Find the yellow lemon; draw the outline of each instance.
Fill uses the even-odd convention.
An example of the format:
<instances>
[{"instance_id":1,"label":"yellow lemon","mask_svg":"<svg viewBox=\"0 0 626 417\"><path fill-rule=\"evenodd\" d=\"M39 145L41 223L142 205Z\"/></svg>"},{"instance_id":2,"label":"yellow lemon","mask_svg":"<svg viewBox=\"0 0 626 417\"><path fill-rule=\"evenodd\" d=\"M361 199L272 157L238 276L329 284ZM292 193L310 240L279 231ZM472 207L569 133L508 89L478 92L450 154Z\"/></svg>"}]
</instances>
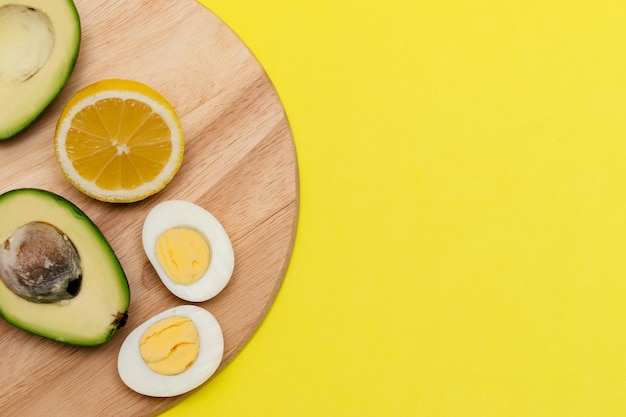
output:
<instances>
[{"instance_id":1,"label":"yellow lemon","mask_svg":"<svg viewBox=\"0 0 626 417\"><path fill-rule=\"evenodd\" d=\"M159 93L145 84L135 81L115 79L107 79L92 84L76 93L66 104L59 118L55 133L55 153L61 169L69 181L84 194L101 201L127 203L141 200L162 190L173 178L181 166L184 152L184 136L180 121L172 105Z\"/></svg>"}]
</instances>

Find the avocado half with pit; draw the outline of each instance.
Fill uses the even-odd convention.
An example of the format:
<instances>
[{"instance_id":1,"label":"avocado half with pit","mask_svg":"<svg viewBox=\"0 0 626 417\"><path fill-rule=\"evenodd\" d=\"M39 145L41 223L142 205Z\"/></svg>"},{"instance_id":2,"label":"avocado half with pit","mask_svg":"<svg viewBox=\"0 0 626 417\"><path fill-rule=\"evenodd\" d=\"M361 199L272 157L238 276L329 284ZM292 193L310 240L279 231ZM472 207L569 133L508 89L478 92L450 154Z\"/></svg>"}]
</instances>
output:
<instances>
[{"instance_id":1,"label":"avocado half with pit","mask_svg":"<svg viewBox=\"0 0 626 417\"><path fill-rule=\"evenodd\" d=\"M74 3L70 0L0 0L0 103L4 103L0 112L0 140L12 137L26 128L38 117L59 93L72 73L78 56L81 38L81 28L79 16Z\"/></svg>"},{"instance_id":2,"label":"avocado half with pit","mask_svg":"<svg viewBox=\"0 0 626 417\"><path fill-rule=\"evenodd\" d=\"M41 189L23 188L10 191L0 195L0 314L7 322L26 331L58 341L76 345L99 345L108 341L125 322L130 301L129 285L122 267L112 248L96 225L77 206L58 195Z\"/></svg>"}]
</instances>

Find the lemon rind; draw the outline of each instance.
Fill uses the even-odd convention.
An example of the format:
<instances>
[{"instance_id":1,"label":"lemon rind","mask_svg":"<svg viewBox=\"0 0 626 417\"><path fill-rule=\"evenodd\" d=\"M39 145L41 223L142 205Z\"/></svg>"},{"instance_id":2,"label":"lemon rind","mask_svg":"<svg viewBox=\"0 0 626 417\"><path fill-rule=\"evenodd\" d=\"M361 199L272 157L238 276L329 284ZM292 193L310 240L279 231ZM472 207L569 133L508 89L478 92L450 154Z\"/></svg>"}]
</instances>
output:
<instances>
[{"instance_id":1,"label":"lemon rind","mask_svg":"<svg viewBox=\"0 0 626 417\"><path fill-rule=\"evenodd\" d=\"M68 102L58 122L55 134L55 151L59 165L68 181L81 192L95 199L106 202L124 202L128 203L142 200L162 190L169 184L181 167L184 154L184 136L181 123L174 109L159 93L147 86L133 81L127 81L127 88L120 88L116 86L126 83L122 80L109 80L99 82L87 87L76 94L76 99ZM173 153L162 171L151 181L133 189L109 190L99 187L94 183L83 178L75 169L65 150L65 141L73 119L80 110L101 100L109 98L134 99L145 103L151 107L154 113L163 118L171 133L172 151ZM91 93L92 90L102 86L102 90ZM155 98L148 95L138 89L150 92ZM107 88L107 84L111 84L112 88Z\"/></svg>"}]
</instances>

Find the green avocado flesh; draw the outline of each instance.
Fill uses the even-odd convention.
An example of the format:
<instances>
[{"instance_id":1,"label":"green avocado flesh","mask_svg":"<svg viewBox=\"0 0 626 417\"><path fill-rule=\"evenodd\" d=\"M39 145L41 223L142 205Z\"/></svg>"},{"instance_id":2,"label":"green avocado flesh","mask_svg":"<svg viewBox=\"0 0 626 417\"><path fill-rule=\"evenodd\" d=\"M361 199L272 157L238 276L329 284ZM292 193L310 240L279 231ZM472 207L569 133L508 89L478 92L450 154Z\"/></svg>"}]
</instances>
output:
<instances>
[{"instance_id":1,"label":"green avocado flesh","mask_svg":"<svg viewBox=\"0 0 626 417\"><path fill-rule=\"evenodd\" d=\"M26 128L38 117L58 94L66 83L74 68L78 55L81 37L80 19L74 3L70 0L0 0L0 103L12 105L3 107L0 113L0 140L12 137Z\"/></svg>"},{"instance_id":2,"label":"green avocado flesh","mask_svg":"<svg viewBox=\"0 0 626 417\"><path fill-rule=\"evenodd\" d=\"M118 259L107 241L95 224L77 207L62 197L47 191L29 188L11 190L0 195L0 271L4 271L0 277L0 314L6 321L19 328L44 337L75 345L99 345L109 340L118 328L124 325L130 301L130 293L127 278ZM60 263L68 266L68 276L79 278L79 284L74 284L72 278L68 278L69 285L59 290L57 295L51 297L48 289L30 297L19 295L7 284L9 275L13 270L25 272L21 275L27 283L32 276L45 276L40 273L42 264L49 270L57 270L52 266ZM26 259L16 266L10 261L9 250L18 253L21 246L19 242L26 242L24 251L33 259ZM55 262L58 253L69 254L69 261ZM45 281L26 291L36 292L40 285L46 287ZM19 239L22 235L30 236L30 239ZM33 277L31 282L42 281ZM37 264L37 258L45 259ZM21 267L32 261L25 269ZM49 249L50 246L62 249Z\"/></svg>"}]
</instances>

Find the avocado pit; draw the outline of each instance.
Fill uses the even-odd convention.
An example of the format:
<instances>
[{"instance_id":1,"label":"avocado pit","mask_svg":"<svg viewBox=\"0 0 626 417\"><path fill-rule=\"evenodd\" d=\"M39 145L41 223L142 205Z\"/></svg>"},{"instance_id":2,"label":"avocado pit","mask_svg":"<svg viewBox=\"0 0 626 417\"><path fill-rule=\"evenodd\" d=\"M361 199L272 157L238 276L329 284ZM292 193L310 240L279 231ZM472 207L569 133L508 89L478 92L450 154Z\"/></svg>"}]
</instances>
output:
<instances>
[{"instance_id":1,"label":"avocado pit","mask_svg":"<svg viewBox=\"0 0 626 417\"><path fill-rule=\"evenodd\" d=\"M54 32L51 21L47 14L38 9L18 4L8 4L0 8L0 87L24 82L38 73L48 60L54 47L55 41Z\"/></svg>"},{"instance_id":2,"label":"avocado pit","mask_svg":"<svg viewBox=\"0 0 626 417\"><path fill-rule=\"evenodd\" d=\"M0 248L0 277L6 286L17 295L29 301L37 303L52 303L73 298L79 293L82 277L82 263L75 246L67 236L54 226L44 222L34 221L18 227L2 244Z\"/></svg>"}]
</instances>

